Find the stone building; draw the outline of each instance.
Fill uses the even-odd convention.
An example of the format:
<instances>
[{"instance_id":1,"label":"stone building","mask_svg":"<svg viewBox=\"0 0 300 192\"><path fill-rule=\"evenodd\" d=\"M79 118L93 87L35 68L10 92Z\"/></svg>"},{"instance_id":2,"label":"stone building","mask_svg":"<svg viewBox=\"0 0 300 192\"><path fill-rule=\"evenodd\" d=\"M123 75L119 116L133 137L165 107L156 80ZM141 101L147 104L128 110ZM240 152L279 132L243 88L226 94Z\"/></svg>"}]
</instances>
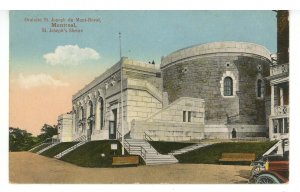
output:
<instances>
[{"instance_id":1,"label":"stone building","mask_svg":"<svg viewBox=\"0 0 300 192\"><path fill-rule=\"evenodd\" d=\"M91 140L116 139L120 137L120 133L124 134L126 138L141 139L149 135L153 140L176 141L182 141L199 140L205 138L229 138L266 137L269 105L265 101L270 91L269 86L265 81L265 77L269 76L270 71L269 67L271 62L270 53L265 47L253 43L237 42L214 42L181 49L162 58L160 69L156 68L155 65L132 60L124 57L118 62L75 94L72 100L73 107L71 115L72 123L69 122L70 115L63 115L59 117L59 127L66 133L72 133L73 140L81 138Z\"/></svg>"},{"instance_id":2,"label":"stone building","mask_svg":"<svg viewBox=\"0 0 300 192\"><path fill-rule=\"evenodd\" d=\"M280 11L277 11L277 58L273 58L273 62L270 68L270 76L266 78L269 82L271 86L271 113L269 117L269 131L270 139L277 139L284 138L288 137L289 133L289 20L289 12L284 10Z\"/></svg>"},{"instance_id":3,"label":"stone building","mask_svg":"<svg viewBox=\"0 0 300 192\"><path fill-rule=\"evenodd\" d=\"M263 46L251 43L239 42L217 42L199 45L179 50L167 56L162 58L161 66L163 81L163 90L168 92L169 101L172 102L181 97L187 97L200 98L205 101L205 136L209 138L260 137L265 137L267 132L266 128L266 112L268 109L265 103L269 88L264 79L265 77L269 76L270 52Z\"/></svg>"},{"instance_id":4,"label":"stone building","mask_svg":"<svg viewBox=\"0 0 300 192\"><path fill-rule=\"evenodd\" d=\"M70 116L66 114L59 116L59 126L60 130L65 130L60 133L73 133L73 139L83 138L82 139L94 140L115 139L119 138L122 132L127 137L133 137L139 139L143 139L146 131L149 131L156 140L178 140L203 139L203 134L204 122L203 118L204 114L204 104L202 99L194 98L181 98L176 102L169 105L163 102L162 81L160 70L155 68L155 65L132 60L124 57L121 60L74 95L72 102L73 106L72 115L72 123L67 123ZM186 115L186 121L182 121L184 112ZM121 90L121 75L122 77L122 93ZM122 111L122 100L123 102L123 114ZM121 127L123 123L123 132ZM191 113L193 109L193 117Z\"/></svg>"}]
</instances>

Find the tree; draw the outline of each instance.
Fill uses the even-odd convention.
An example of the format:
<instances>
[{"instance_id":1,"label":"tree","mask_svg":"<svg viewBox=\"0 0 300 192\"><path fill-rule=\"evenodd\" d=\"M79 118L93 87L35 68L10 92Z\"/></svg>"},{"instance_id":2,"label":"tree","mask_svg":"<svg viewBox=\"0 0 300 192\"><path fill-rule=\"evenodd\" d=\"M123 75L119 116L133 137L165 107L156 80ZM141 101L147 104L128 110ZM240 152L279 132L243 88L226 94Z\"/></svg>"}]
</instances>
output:
<instances>
[{"instance_id":1,"label":"tree","mask_svg":"<svg viewBox=\"0 0 300 192\"><path fill-rule=\"evenodd\" d=\"M17 128L9 127L9 151L25 151L30 149L31 147L37 143L38 143L38 139L35 137L33 137L31 133L29 133L25 130L24 130Z\"/></svg>"},{"instance_id":2,"label":"tree","mask_svg":"<svg viewBox=\"0 0 300 192\"><path fill-rule=\"evenodd\" d=\"M56 125L50 126L52 125L44 124L41 130L41 134L39 135L38 136L38 137L40 141L44 141L49 138L52 138L53 136L58 134L58 130Z\"/></svg>"}]
</instances>

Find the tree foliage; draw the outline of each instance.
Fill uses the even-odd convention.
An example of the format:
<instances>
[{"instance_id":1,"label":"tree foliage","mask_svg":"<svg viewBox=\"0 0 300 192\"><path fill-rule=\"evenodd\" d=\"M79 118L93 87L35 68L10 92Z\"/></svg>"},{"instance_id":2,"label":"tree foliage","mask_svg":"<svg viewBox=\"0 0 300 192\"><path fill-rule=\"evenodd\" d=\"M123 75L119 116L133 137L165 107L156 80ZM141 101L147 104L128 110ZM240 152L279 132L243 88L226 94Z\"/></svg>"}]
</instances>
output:
<instances>
[{"instance_id":1,"label":"tree foliage","mask_svg":"<svg viewBox=\"0 0 300 192\"><path fill-rule=\"evenodd\" d=\"M41 130L41 134L39 136L38 134L38 139L41 141L45 141L45 140L53 137L53 136L58 134L58 130L56 125L50 126L52 125L44 124Z\"/></svg>"},{"instance_id":2,"label":"tree foliage","mask_svg":"<svg viewBox=\"0 0 300 192\"><path fill-rule=\"evenodd\" d=\"M28 150L34 145L37 143L38 143L38 139L35 137L33 137L31 133L29 133L25 130L24 130L17 128L9 127L9 151L23 151Z\"/></svg>"},{"instance_id":3,"label":"tree foliage","mask_svg":"<svg viewBox=\"0 0 300 192\"><path fill-rule=\"evenodd\" d=\"M19 128L9 127L9 151L26 151L30 149L39 143L41 143L46 141L50 142L53 135L57 135L57 127L56 125L52 126L47 124L44 124L41 130L41 134L40 134L36 137L32 136L32 134L26 131Z\"/></svg>"}]
</instances>

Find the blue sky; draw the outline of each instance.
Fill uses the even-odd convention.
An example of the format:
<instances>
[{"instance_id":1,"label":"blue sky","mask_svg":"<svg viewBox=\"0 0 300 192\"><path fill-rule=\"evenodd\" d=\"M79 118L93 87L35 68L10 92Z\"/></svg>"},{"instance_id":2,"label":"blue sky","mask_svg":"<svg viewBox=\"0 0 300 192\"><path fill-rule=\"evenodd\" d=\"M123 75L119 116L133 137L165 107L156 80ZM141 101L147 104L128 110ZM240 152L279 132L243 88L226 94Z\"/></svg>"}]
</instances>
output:
<instances>
[{"instance_id":1,"label":"blue sky","mask_svg":"<svg viewBox=\"0 0 300 192\"><path fill-rule=\"evenodd\" d=\"M89 63L93 66L100 65L106 68L117 62L119 58L119 49L118 32L122 32L122 48L123 56L145 61L149 61L154 59L159 64L161 56L166 55L176 50L196 44L218 41L242 41L258 43L265 46L272 52L276 52L276 14L271 11L12 11L10 17L10 37L11 69L23 69L26 65L26 69L34 71L43 67L48 70L54 69L46 67L43 55L54 51L57 46L64 45L77 45L82 48L87 47L92 48L100 54L101 59ZM27 23L23 21L25 17L33 18L38 17L58 18L79 17L101 17L101 23L95 24L80 24L80 27L84 29L84 33L41 33L40 28L48 25L44 23Z\"/></svg>"}]
</instances>

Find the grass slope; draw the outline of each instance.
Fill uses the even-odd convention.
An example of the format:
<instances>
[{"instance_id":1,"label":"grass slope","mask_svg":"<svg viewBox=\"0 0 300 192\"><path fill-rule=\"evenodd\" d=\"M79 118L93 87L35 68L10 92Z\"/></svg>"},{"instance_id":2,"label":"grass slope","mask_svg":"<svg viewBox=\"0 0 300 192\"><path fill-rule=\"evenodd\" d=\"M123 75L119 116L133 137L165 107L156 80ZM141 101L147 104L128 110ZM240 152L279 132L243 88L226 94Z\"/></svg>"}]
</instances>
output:
<instances>
[{"instance_id":1,"label":"grass slope","mask_svg":"<svg viewBox=\"0 0 300 192\"><path fill-rule=\"evenodd\" d=\"M195 143L188 143L172 142L156 141L151 141L150 143L159 153L163 154L167 154L172 151L175 150L183 148L194 144Z\"/></svg>"},{"instance_id":2,"label":"grass slope","mask_svg":"<svg viewBox=\"0 0 300 192\"><path fill-rule=\"evenodd\" d=\"M64 143L59 143L59 144L41 153L41 155L49 157L53 157L61 152L62 152L67 149L77 144L79 142L62 142Z\"/></svg>"},{"instance_id":3,"label":"grass slope","mask_svg":"<svg viewBox=\"0 0 300 192\"><path fill-rule=\"evenodd\" d=\"M31 151L31 152L36 153L41 150L47 147L53 143L44 143L44 144L38 147Z\"/></svg>"},{"instance_id":4,"label":"grass slope","mask_svg":"<svg viewBox=\"0 0 300 192\"><path fill-rule=\"evenodd\" d=\"M179 160L180 163L193 163L214 164L219 164L218 159L220 159L222 153L255 153L257 158L259 157L272 146L277 142L275 141L269 141L265 142L240 142L220 143L211 145L203 148L183 154L178 155L174 156Z\"/></svg>"},{"instance_id":5,"label":"grass slope","mask_svg":"<svg viewBox=\"0 0 300 192\"><path fill-rule=\"evenodd\" d=\"M112 157L115 156L120 156L121 154L121 144L117 141L101 140L103 141L92 141L85 144L81 146L75 150L67 154L60 159L61 160L84 167L111 167L112 161ZM114 153L111 149L111 143L118 144L118 150ZM100 155L104 153L104 156Z\"/></svg>"}]
</instances>

